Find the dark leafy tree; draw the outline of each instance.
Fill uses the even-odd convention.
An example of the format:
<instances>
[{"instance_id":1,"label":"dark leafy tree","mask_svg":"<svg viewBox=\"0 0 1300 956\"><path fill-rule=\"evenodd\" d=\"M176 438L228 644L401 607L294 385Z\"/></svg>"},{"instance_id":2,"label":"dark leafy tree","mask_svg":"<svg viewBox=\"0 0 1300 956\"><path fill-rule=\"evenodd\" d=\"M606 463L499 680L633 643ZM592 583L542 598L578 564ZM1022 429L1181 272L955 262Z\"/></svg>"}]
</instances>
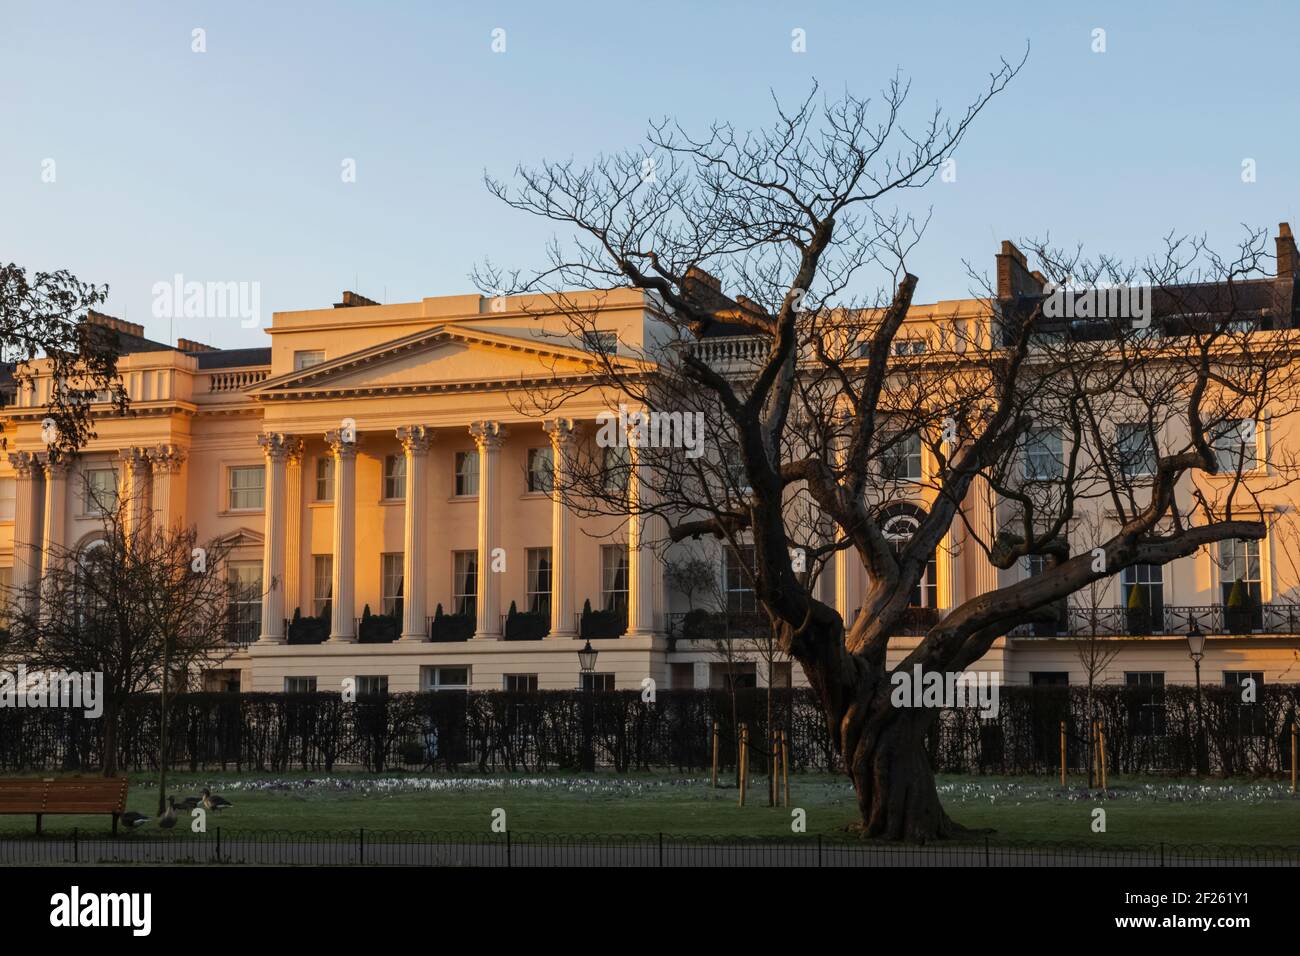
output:
<instances>
[{"instance_id":1,"label":"dark leafy tree","mask_svg":"<svg viewBox=\"0 0 1300 956\"><path fill-rule=\"evenodd\" d=\"M12 373L17 389L31 389L34 378L32 360L48 359L53 380L45 413L55 426L45 432L52 450L66 454L83 446L95 434L89 406L104 392L120 412L126 410L126 390L117 375L117 359L121 348L116 330L86 320L88 313L107 299L108 287L83 283L68 271L37 272L29 278L26 270L12 263L0 266L0 359L13 365Z\"/></svg>"}]
</instances>

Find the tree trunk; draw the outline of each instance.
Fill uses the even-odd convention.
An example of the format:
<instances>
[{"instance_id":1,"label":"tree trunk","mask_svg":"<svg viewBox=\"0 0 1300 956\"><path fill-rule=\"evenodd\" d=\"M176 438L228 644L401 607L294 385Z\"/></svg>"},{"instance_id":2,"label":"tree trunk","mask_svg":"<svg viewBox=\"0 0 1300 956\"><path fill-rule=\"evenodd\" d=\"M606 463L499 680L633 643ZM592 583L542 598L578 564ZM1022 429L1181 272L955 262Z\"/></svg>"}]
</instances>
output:
<instances>
[{"instance_id":1,"label":"tree trunk","mask_svg":"<svg viewBox=\"0 0 1300 956\"><path fill-rule=\"evenodd\" d=\"M103 751L102 755L103 767L103 776L108 777L116 776L118 769L118 733L119 707L112 695L105 695L102 718L104 722L103 729Z\"/></svg>"},{"instance_id":2,"label":"tree trunk","mask_svg":"<svg viewBox=\"0 0 1300 956\"><path fill-rule=\"evenodd\" d=\"M159 778L158 813L160 817L166 812L167 784L168 724L168 671L169 663L165 648L161 683L159 723Z\"/></svg>"},{"instance_id":3,"label":"tree trunk","mask_svg":"<svg viewBox=\"0 0 1300 956\"><path fill-rule=\"evenodd\" d=\"M895 707L890 699L892 687L886 670L845 654L842 629L836 626L837 636L818 635L797 650L786 639L783 648L798 658L818 695L857 796L861 832L865 837L921 843L960 835L965 829L950 819L941 806L925 745L926 733L940 714L935 707ZM806 647L820 656L816 660L802 659L799 652Z\"/></svg>"},{"instance_id":4,"label":"tree trunk","mask_svg":"<svg viewBox=\"0 0 1300 956\"><path fill-rule=\"evenodd\" d=\"M775 806L777 787L775 776L776 759L776 744L775 727L773 719L773 700L772 677L773 667L770 654L766 661L767 671L766 709L765 719L766 737L769 751L767 759L768 783L768 807Z\"/></svg>"},{"instance_id":5,"label":"tree trunk","mask_svg":"<svg viewBox=\"0 0 1300 956\"><path fill-rule=\"evenodd\" d=\"M938 711L921 708L895 708L889 704L887 693L883 708L878 704L858 735L856 746L846 752L846 765L855 788L864 836L921 843L958 835L963 829L948 817L940 802L925 746L926 733Z\"/></svg>"},{"instance_id":6,"label":"tree trunk","mask_svg":"<svg viewBox=\"0 0 1300 956\"><path fill-rule=\"evenodd\" d=\"M727 679L727 686L729 695L732 721L731 725L734 742L735 781L737 789L739 789L741 776L741 735L738 717L737 695L734 680L729 668Z\"/></svg>"}]
</instances>

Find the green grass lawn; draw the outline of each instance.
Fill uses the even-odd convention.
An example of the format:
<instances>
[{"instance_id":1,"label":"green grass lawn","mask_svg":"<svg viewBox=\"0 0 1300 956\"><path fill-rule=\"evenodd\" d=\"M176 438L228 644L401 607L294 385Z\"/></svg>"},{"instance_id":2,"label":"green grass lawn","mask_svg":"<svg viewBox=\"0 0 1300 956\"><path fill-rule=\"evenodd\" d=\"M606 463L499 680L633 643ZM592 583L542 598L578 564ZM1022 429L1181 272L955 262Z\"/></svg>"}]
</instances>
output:
<instances>
[{"instance_id":1,"label":"green grass lawn","mask_svg":"<svg viewBox=\"0 0 1300 956\"><path fill-rule=\"evenodd\" d=\"M791 836L791 810L766 807L765 778L754 778L747 807L738 808L735 786L711 790L707 774L475 775L377 775L345 772L330 774L171 774L170 792L180 797L207 785L235 805L208 823L232 830L430 830L488 832L493 809L504 808L508 827L514 832L747 836ZM955 820L971 828L992 828L994 841L1073 841L1122 845L1153 842L1240 845L1300 845L1300 802L1281 781L1198 781L1161 778L1113 778L1109 799L1083 792L1079 778L1063 793L1052 778L940 777L944 805ZM791 778L792 805L806 811L808 833L843 837L856 815L853 791L845 778L825 775L797 775ZM154 777L134 774L128 808L152 815L158 798ZM108 831L107 817L47 817L45 832L64 832L75 826L88 833ZM0 816L0 832L34 832L31 816ZM1101 806L1107 813L1105 834L1092 833L1092 809ZM185 812L174 834L182 839L190 830Z\"/></svg>"}]
</instances>

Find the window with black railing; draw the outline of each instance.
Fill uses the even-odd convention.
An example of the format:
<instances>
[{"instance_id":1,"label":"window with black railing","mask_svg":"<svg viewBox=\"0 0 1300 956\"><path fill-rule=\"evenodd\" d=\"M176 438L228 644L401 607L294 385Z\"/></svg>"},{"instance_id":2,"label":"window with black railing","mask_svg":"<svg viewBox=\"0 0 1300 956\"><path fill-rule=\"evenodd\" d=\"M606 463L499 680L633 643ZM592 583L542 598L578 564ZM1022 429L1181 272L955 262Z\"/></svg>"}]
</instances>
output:
<instances>
[{"instance_id":1,"label":"window with black railing","mask_svg":"<svg viewBox=\"0 0 1300 956\"><path fill-rule=\"evenodd\" d=\"M457 615L472 618L477 616L477 592L478 554L476 550L464 550L453 552L452 612Z\"/></svg>"},{"instance_id":2,"label":"window with black railing","mask_svg":"<svg viewBox=\"0 0 1300 956\"><path fill-rule=\"evenodd\" d=\"M1068 631L1068 603L1066 599L1061 599L1042 611L1042 619L1034 621L1030 626L1035 636L1056 636ZM1026 575L1031 578L1042 574L1049 566L1047 555L1027 555L1023 560L1023 565Z\"/></svg>"},{"instance_id":3,"label":"window with black railing","mask_svg":"<svg viewBox=\"0 0 1300 956\"><path fill-rule=\"evenodd\" d=\"M1127 629L1130 634L1139 635L1163 632L1164 610L1164 600L1163 565L1138 564L1125 568L1121 574L1121 592L1126 612Z\"/></svg>"},{"instance_id":4,"label":"window with black railing","mask_svg":"<svg viewBox=\"0 0 1300 956\"><path fill-rule=\"evenodd\" d=\"M622 612L625 616L628 604L629 576L629 557L627 545L601 545L602 578L601 608L606 611Z\"/></svg>"},{"instance_id":5,"label":"window with black railing","mask_svg":"<svg viewBox=\"0 0 1300 956\"><path fill-rule=\"evenodd\" d=\"M1224 615L1224 623L1229 633L1245 632L1263 628L1262 579L1260 553L1260 542L1256 540L1230 539L1219 543L1220 588Z\"/></svg>"},{"instance_id":6,"label":"window with black railing","mask_svg":"<svg viewBox=\"0 0 1300 956\"><path fill-rule=\"evenodd\" d=\"M551 614L552 585L552 549L548 547L527 549L526 588L526 606L529 613L547 616Z\"/></svg>"},{"instance_id":7,"label":"window with black railing","mask_svg":"<svg viewBox=\"0 0 1300 956\"><path fill-rule=\"evenodd\" d=\"M230 592L227 616L227 643L242 645L253 642L260 636L262 597L262 566L260 561L235 561L229 563L227 570Z\"/></svg>"}]
</instances>

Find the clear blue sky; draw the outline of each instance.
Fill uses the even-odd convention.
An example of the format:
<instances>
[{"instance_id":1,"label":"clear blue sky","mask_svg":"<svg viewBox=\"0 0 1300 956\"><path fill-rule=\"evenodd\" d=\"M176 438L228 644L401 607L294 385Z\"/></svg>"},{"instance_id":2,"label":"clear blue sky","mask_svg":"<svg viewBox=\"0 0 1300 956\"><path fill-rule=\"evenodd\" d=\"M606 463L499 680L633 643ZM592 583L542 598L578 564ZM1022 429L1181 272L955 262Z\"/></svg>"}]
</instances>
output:
<instances>
[{"instance_id":1,"label":"clear blue sky","mask_svg":"<svg viewBox=\"0 0 1300 956\"><path fill-rule=\"evenodd\" d=\"M482 189L481 173L508 174L517 162L592 155L640 143L648 117L673 114L692 127L720 117L749 128L771 118L768 88L792 100L816 77L829 90L876 91L897 67L914 78L913 106L962 108L998 62L1033 45L1025 71L989 108L958 154L958 182L932 184L924 198L935 210L926 241L911 262L925 302L968 293L963 257L991 269L998 239L1051 234L1053 240L1132 257L1154 250L1165 232L1204 232L1221 247L1238 239L1242 225L1300 224L1296 48L1300 15L1289 3L1067 3L686 2L622 3L209 2L116 3L5 0L0 28L0 259L35 269L65 268L112 287L107 309L166 338L168 323L151 317L152 285L181 272L188 280L260 282L263 311L329 306L345 287L388 302L474 291L466 275L485 255L505 265L538 264L549 229L499 205ZM238 323L177 320L173 332L227 347L265 344L265 334ZM793 28L806 29L808 53L790 52ZM207 53L191 53L191 30L206 29ZM1241 182L1241 161L1257 160L1257 182ZM491 52L491 31L506 29L507 52ZM1107 53L1090 50L1095 27L1106 29ZM357 161L357 182L341 182L341 162ZM40 181L45 159L55 159L56 182Z\"/></svg>"}]
</instances>

